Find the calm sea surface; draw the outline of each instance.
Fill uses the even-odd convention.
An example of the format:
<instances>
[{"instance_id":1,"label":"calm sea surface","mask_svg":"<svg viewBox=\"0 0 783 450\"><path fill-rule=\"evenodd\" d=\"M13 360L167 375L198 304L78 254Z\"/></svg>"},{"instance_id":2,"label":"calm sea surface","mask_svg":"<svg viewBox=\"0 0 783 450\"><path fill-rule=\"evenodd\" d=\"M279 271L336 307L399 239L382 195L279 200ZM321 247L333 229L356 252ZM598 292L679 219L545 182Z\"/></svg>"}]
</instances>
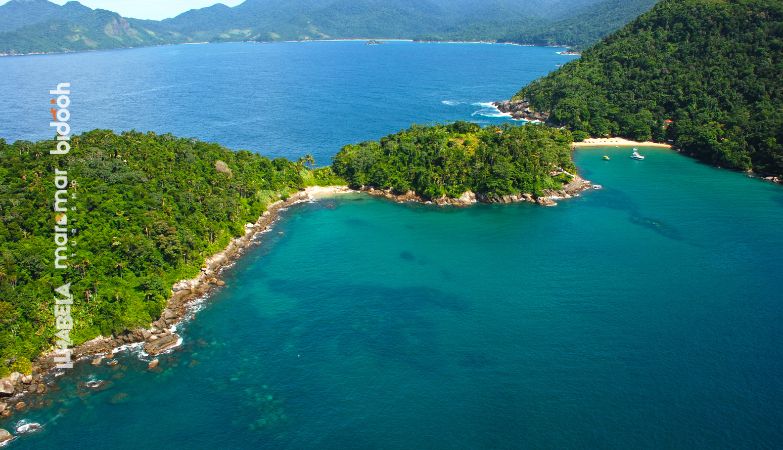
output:
<instances>
[{"instance_id":1,"label":"calm sea surface","mask_svg":"<svg viewBox=\"0 0 783 450\"><path fill-rule=\"evenodd\" d=\"M233 149L247 149L271 156L286 156L294 159L311 152L322 166L330 164L332 156L345 144L379 138L412 125L469 119L488 124L507 120L483 103L508 98L525 84L575 58L556 54L563 49L481 44L419 44L396 41L370 47L363 42L314 42L306 43L184 45L85 53L0 58L0 137L8 141L50 139L49 91L59 82L72 83L72 125L77 132L96 129L153 131L217 142Z\"/></svg>"},{"instance_id":2,"label":"calm sea surface","mask_svg":"<svg viewBox=\"0 0 783 450\"><path fill-rule=\"evenodd\" d=\"M161 371L151 373L133 353L122 356L116 368L81 365L60 379L49 406L0 425L12 429L22 419L43 423L43 431L14 440L10 448L108 449L235 448L298 449L729 448L780 448L783 444L783 296L783 188L703 165L672 151L642 148L646 161L631 161L628 148L579 150L574 156L584 176L605 187L549 209L526 204L458 209L403 205L357 195L294 206L262 242L225 275L228 284L185 326L183 348L161 358ZM488 45L314 43L304 44L183 46L56 56L1 58L0 130L7 139L46 137L46 88L62 78L74 81L74 119L82 131L93 127L155 129L283 156L312 152L324 163L343 144L377 136L417 123L454 120L503 121L476 103L507 97L521 85L566 61L552 49ZM107 390L86 395L77 383L109 379Z\"/></svg>"}]
</instances>

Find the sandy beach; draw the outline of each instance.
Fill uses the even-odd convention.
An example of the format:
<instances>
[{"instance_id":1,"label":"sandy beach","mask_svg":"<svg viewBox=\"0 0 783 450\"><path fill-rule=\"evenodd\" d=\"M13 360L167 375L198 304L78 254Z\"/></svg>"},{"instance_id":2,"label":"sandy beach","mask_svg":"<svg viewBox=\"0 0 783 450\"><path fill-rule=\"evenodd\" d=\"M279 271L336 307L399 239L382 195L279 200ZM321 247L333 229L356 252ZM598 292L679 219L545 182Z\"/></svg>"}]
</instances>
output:
<instances>
[{"instance_id":1,"label":"sandy beach","mask_svg":"<svg viewBox=\"0 0 783 450\"><path fill-rule=\"evenodd\" d=\"M596 147L607 147L611 146L628 147L645 147L668 148L672 148L672 146L668 144L658 143L648 141L644 142L634 141L617 137L612 138L588 138L581 142L576 142L572 144L573 148Z\"/></svg>"}]
</instances>

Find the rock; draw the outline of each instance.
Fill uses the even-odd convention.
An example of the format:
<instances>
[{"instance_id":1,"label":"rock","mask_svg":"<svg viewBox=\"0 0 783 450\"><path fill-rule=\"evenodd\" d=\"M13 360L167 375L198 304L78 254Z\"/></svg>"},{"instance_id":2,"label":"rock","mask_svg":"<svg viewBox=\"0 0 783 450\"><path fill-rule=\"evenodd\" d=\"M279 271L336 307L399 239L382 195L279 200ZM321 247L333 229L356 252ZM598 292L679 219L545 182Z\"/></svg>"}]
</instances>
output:
<instances>
[{"instance_id":1,"label":"rock","mask_svg":"<svg viewBox=\"0 0 783 450\"><path fill-rule=\"evenodd\" d=\"M225 281L221 280L218 280L217 282L217 286L218 286L222 287L226 285Z\"/></svg>"},{"instance_id":2,"label":"rock","mask_svg":"<svg viewBox=\"0 0 783 450\"><path fill-rule=\"evenodd\" d=\"M469 190L465 192L457 199L462 203L465 204L471 204L476 203L476 194Z\"/></svg>"},{"instance_id":3,"label":"rock","mask_svg":"<svg viewBox=\"0 0 783 450\"><path fill-rule=\"evenodd\" d=\"M168 321L168 320L172 320L176 318L176 314L171 310L170 309L166 309L163 314L163 318Z\"/></svg>"},{"instance_id":4,"label":"rock","mask_svg":"<svg viewBox=\"0 0 783 450\"><path fill-rule=\"evenodd\" d=\"M102 391L107 389L111 387L111 383L104 380L92 380L84 383L82 385L83 388L95 391Z\"/></svg>"},{"instance_id":5,"label":"rock","mask_svg":"<svg viewBox=\"0 0 783 450\"><path fill-rule=\"evenodd\" d=\"M20 381L23 377L23 374L22 374L18 372L12 372L8 378L12 383L16 383Z\"/></svg>"},{"instance_id":6,"label":"rock","mask_svg":"<svg viewBox=\"0 0 783 450\"><path fill-rule=\"evenodd\" d=\"M10 379L6 378L7 379L0 380L0 396L11 396L15 393L15 388L14 384Z\"/></svg>"},{"instance_id":7,"label":"rock","mask_svg":"<svg viewBox=\"0 0 783 450\"><path fill-rule=\"evenodd\" d=\"M47 392L47 388L45 384L41 383L42 384L39 384L36 390L36 393L39 394L43 394Z\"/></svg>"},{"instance_id":8,"label":"rock","mask_svg":"<svg viewBox=\"0 0 783 450\"><path fill-rule=\"evenodd\" d=\"M32 383L33 378L32 375L26 375L22 377L21 380L23 384L28 384Z\"/></svg>"},{"instance_id":9,"label":"rock","mask_svg":"<svg viewBox=\"0 0 783 450\"><path fill-rule=\"evenodd\" d=\"M1 413L6 410L7 406L7 404L5 403L0 403L0 413Z\"/></svg>"},{"instance_id":10,"label":"rock","mask_svg":"<svg viewBox=\"0 0 783 450\"><path fill-rule=\"evenodd\" d=\"M160 362L157 358L153 360L148 364L148 369L152 370L158 367Z\"/></svg>"},{"instance_id":11,"label":"rock","mask_svg":"<svg viewBox=\"0 0 783 450\"><path fill-rule=\"evenodd\" d=\"M24 401L20 401L16 403L14 407L16 411L20 411L24 410L27 406L27 405Z\"/></svg>"},{"instance_id":12,"label":"rock","mask_svg":"<svg viewBox=\"0 0 783 450\"><path fill-rule=\"evenodd\" d=\"M91 363L92 366L99 366L102 362L103 361L103 357L101 356L97 356L99 357L94 358Z\"/></svg>"},{"instance_id":13,"label":"rock","mask_svg":"<svg viewBox=\"0 0 783 450\"><path fill-rule=\"evenodd\" d=\"M118 360L114 359L113 359L107 362L107 364L108 366L113 367L118 365L119 364Z\"/></svg>"},{"instance_id":14,"label":"rock","mask_svg":"<svg viewBox=\"0 0 783 450\"><path fill-rule=\"evenodd\" d=\"M225 174L230 176L232 175L232 171L225 162L221 161L222 160L217 160L215 164L215 168L217 172Z\"/></svg>"},{"instance_id":15,"label":"rock","mask_svg":"<svg viewBox=\"0 0 783 450\"><path fill-rule=\"evenodd\" d=\"M0 445L3 445L12 440L13 440L13 435L11 435L11 433L4 429L0 429Z\"/></svg>"},{"instance_id":16,"label":"rock","mask_svg":"<svg viewBox=\"0 0 783 450\"><path fill-rule=\"evenodd\" d=\"M177 346L179 339L178 335L173 333L160 336L160 338L156 340L146 343L144 347L144 351L148 354L154 356L164 352Z\"/></svg>"},{"instance_id":17,"label":"rock","mask_svg":"<svg viewBox=\"0 0 783 450\"><path fill-rule=\"evenodd\" d=\"M537 121L546 122L549 118L549 113L535 111L527 100L505 100L507 101L496 102L492 104L500 111L511 115L515 119L522 119L530 121Z\"/></svg>"}]
</instances>

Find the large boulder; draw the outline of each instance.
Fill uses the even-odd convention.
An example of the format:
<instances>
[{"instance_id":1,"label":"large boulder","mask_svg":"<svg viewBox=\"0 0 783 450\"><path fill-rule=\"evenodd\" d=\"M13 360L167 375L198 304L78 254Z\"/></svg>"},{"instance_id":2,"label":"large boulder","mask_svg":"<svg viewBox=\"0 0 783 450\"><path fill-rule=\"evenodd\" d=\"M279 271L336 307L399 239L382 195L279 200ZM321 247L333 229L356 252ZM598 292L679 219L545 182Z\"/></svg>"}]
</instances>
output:
<instances>
[{"instance_id":1,"label":"large boulder","mask_svg":"<svg viewBox=\"0 0 783 450\"><path fill-rule=\"evenodd\" d=\"M0 446L4 444L13 439L13 435L11 435L11 433L4 429L0 429Z\"/></svg>"},{"instance_id":2,"label":"large boulder","mask_svg":"<svg viewBox=\"0 0 783 450\"><path fill-rule=\"evenodd\" d=\"M0 380L0 396L11 396L15 393L15 388L14 383L9 379L11 378L8 378Z\"/></svg>"},{"instance_id":3,"label":"large boulder","mask_svg":"<svg viewBox=\"0 0 783 450\"><path fill-rule=\"evenodd\" d=\"M148 354L154 356L158 355L164 352L177 346L179 342L179 335L171 333L173 334L166 334L161 336L157 339L153 341L147 342L144 347L144 351Z\"/></svg>"}]
</instances>

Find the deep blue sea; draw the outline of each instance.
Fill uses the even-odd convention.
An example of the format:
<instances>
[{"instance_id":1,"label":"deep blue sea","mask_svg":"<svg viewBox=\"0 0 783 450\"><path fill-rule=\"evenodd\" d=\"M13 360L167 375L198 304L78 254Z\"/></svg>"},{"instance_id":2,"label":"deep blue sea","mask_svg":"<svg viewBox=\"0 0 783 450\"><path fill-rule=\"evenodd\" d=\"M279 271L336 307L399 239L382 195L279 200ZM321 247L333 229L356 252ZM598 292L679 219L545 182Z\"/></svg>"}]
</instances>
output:
<instances>
[{"instance_id":1,"label":"deep blue sea","mask_svg":"<svg viewBox=\"0 0 783 450\"><path fill-rule=\"evenodd\" d=\"M556 54L561 48L522 47L511 45L390 42L372 47L363 42L311 42L262 44L242 43L170 46L84 53L0 58L0 137L8 141L50 139L49 91L59 82L72 83L71 124L76 132L98 129L153 131L217 142L233 149L247 149L271 156L299 157L310 152L321 165L327 165L342 145L381 137L413 125L469 119L482 123L504 121L496 109L481 104L508 98L522 86L575 58Z\"/></svg>"},{"instance_id":2,"label":"deep blue sea","mask_svg":"<svg viewBox=\"0 0 783 450\"><path fill-rule=\"evenodd\" d=\"M0 425L11 429L22 419L43 423L43 430L11 442L12 449L214 449L339 449L782 448L783 440L783 301L783 188L705 165L669 150L641 148L645 161L630 160L628 148L580 149L574 156L583 176L605 187L549 209L527 204L459 209L404 205L357 194L295 206L225 277L227 284L183 328L183 348L161 358L160 371L148 371L136 354L123 354L117 367L79 366L58 380L50 405ZM231 147L294 157L309 151L325 161L345 143L372 138L418 123L453 120L502 121L477 103L510 96L523 84L567 61L553 49L494 45L311 43L303 44L223 44L1 59L0 133L9 139L47 137L46 90L64 74L74 81L74 120L80 128L151 129L216 141ZM105 391L87 394L78 383L99 379L111 382Z\"/></svg>"}]
</instances>

